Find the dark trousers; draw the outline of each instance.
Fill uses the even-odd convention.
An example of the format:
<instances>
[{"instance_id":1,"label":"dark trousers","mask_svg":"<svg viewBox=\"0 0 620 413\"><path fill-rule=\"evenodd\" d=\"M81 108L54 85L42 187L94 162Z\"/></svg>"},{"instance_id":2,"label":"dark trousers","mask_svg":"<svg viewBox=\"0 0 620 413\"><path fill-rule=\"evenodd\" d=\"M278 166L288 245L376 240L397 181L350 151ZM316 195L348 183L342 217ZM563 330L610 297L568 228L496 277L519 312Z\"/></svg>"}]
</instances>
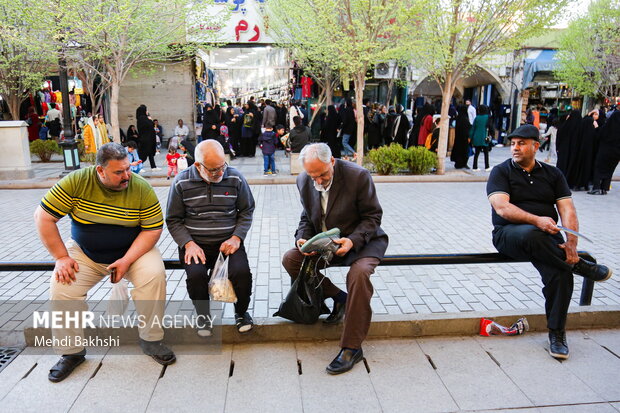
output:
<instances>
[{"instance_id":1,"label":"dark trousers","mask_svg":"<svg viewBox=\"0 0 620 413\"><path fill-rule=\"evenodd\" d=\"M346 283L348 296L345 308L345 316L344 327L341 335L340 346L355 349L359 349L367 335L370 325L372 314L370 302L374 290L370 278L380 261L381 260L371 257L357 259L351 266L346 278ZM282 262L285 269L293 280L298 276L304 257L298 249L294 248L285 253ZM325 297L335 297L341 290L325 276L321 284Z\"/></svg>"},{"instance_id":2,"label":"dark trousers","mask_svg":"<svg viewBox=\"0 0 620 413\"><path fill-rule=\"evenodd\" d=\"M156 168L156 164L154 159L154 155L148 155L140 153L139 152L139 156L143 163L143 166L148 158L150 165L151 168Z\"/></svg>"},{"instance_id":3,"label":"dark trousers","mask_svg":"<svg viewBox=\"0 0 620 413\"><path fill-rule=\"evenodd\" d=\"M512 224L503 226L497 226L493 232L493 243L499 252L514 259L531 261L540 274L544 286L542 291L545 298L545 306L548 329L565 329L566 320L574 285L572 269L573 265L567 264L565 252L557 246L565 242L563 238L559 233L554 235L546 233L532 225L520 224Z\"/></svg>"},{"instance_id":4,"label":"dark trousers","mask_svg":"<svg viewBox=\"0 0 620 413\"><path fill-rule=\"evenodd\" d=\"M473 165L473 169L477 169L478 167L478 158L481 152L484 152L485 169L490 167L489 166L489 154L488 147L486 146L481 147L476 145L475 150Z\"/></svg>"},{"instance_id":5,"label":"dark trousers","mask_svg":"<svg viewBox=\"0 0 620 413\"><path fill-rule=\"evenodd\" d=\"M209 301L208 284L210 277L207 271L212 270L218 257L221 243L209 245L198 245L204 250L206 258L206 264L195 264L193 260L189 265L185 263L185 248L179 248L179 259L183 264L187 275L186 282L189 297L193 301L197 314L205 316L209 314L208 299ZM252 274L250 270L246 252L243 243L240 247L234 254L229 256L228 265L228 270L229 278L233 286L237 299L235 305L235 313L242 314L246 312L249 306L252 287Z\"/></svg>"}]
</instances>

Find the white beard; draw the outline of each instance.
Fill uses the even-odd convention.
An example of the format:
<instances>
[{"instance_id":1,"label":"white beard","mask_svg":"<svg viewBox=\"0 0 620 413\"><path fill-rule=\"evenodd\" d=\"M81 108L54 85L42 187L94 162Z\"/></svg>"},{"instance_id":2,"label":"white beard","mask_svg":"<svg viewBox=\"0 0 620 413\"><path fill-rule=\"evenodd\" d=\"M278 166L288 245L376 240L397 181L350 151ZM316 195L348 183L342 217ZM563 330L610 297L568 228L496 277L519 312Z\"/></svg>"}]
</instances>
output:
<instances>
[{"instance_id":1,"label":"white beard","mask_svg":"<svg viewBox=\"0 0 620 413\"><path fill-rule=\"evenodd\" d=\"M223 178L223 173L219 178L215 179L211 178L209 175L205 174L203 174L202 170L199 170L198 172L203 180L209 183L217 183L221 182Z\"/></svg>"}]
</instances>

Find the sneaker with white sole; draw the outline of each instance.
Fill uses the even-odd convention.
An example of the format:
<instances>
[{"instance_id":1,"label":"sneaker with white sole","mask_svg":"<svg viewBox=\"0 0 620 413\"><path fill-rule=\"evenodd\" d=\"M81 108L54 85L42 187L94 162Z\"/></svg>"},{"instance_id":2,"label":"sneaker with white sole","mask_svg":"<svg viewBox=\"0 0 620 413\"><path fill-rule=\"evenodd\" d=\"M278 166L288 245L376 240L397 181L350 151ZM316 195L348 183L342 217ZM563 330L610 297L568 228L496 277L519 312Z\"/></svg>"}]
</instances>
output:
<instances>
[{"instance_id":1,"label":"sneaker with white sole","mask_svg":"<svg viewBox=\"0 0 620 413\"><path fill-rule=\"evenodd\" d=\"M197 335L204 338L212 336L212 328L211 326L207 324L207 325L198 328L197 331Z\"/></svg>"},{"instance_id":2,"label":"sneaker with white sole","mask_svg":"<svg viewBox=\"0 0 620 413\"><path fill-rule=\"evenodd\" d=\"M478 172L482 170L478 168L474 168L475 169L471 169L473 170L471 171Z\"/></svg>"},{"instance_id":3,"label":"sneaker with white sole","mask_svg":"<svg viewBox=\"0 0 620 413\"><path fill-rule=\"evenodd\" d=\"M492 170L492 167L489 167L484 170L487 171L487 172Z\"/></svg>"},{"instance_id":4,"label":"sneaker with white sole","mask_svg":"<svg viewBox=\"0 0 620 413\"><path fill-rule=\"evenodd\" d=\"M249 331L253 328L253 322L252 318L248 312L246 312L242 315L235 313L235 318L236 326L239 332L241 333L245 333Z\"/></svg>"}]
</instances>

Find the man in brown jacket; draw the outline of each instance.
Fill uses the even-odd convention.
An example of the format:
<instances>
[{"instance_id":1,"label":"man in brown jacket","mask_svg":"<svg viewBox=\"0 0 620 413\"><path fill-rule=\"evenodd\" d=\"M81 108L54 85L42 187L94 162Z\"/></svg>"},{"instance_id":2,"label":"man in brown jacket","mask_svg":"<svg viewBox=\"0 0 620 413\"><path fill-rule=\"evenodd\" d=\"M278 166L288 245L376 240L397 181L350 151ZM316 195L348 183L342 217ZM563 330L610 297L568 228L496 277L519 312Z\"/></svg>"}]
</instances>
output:
<instances>
[{"instance_id":1,"label":"man in brown jacket","mask_svg":"<svg viewBox=\"0 0 620 413\"><path fill-rule=\"evenodd\" d=\"M370 324L372 313L370 302L373 292L370 276L383 257L388 245L388 237L380 227L382 211L370 173L354 163L332 158L330 147L322 142L303 147L299 159L305 171L296 178L303 208L299 225L295 235L296 247L286 252L283 258L283 266L293 279L297 277L305 255L298 249L311 237L328 229L340 228L341 238L335 241L340 246L331 264L350 266L346 281L348 294L338 288L326 277L322 282L324 296L334 299L333 311L323 323L334 324L345 318L340 344L341 350L327 368L329 374L339 374L348 371L363 358L361 345L367 334Z\"/></svg>"}]
</instances>

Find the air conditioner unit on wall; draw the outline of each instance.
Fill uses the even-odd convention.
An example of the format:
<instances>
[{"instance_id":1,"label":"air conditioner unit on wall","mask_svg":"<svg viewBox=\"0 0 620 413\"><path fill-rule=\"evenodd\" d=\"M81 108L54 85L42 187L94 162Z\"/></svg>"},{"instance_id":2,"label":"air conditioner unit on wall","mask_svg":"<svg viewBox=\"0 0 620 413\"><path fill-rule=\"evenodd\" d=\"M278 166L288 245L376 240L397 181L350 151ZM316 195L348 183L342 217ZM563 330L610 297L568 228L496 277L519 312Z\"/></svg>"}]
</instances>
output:
<instances>
[{"instance_id":1,"label":"air conditioner unit on wall","mask_svg":"<svg viewBox=\"0 0 620 413\"><path fill-rule=\"evenodd\" d=\"M399 77L399 70L394 70L396 65L396 61L388 61L390 62L380 63L375 65L374 78L379 79L390 79Z\"/></svg>"}]
</instances>

